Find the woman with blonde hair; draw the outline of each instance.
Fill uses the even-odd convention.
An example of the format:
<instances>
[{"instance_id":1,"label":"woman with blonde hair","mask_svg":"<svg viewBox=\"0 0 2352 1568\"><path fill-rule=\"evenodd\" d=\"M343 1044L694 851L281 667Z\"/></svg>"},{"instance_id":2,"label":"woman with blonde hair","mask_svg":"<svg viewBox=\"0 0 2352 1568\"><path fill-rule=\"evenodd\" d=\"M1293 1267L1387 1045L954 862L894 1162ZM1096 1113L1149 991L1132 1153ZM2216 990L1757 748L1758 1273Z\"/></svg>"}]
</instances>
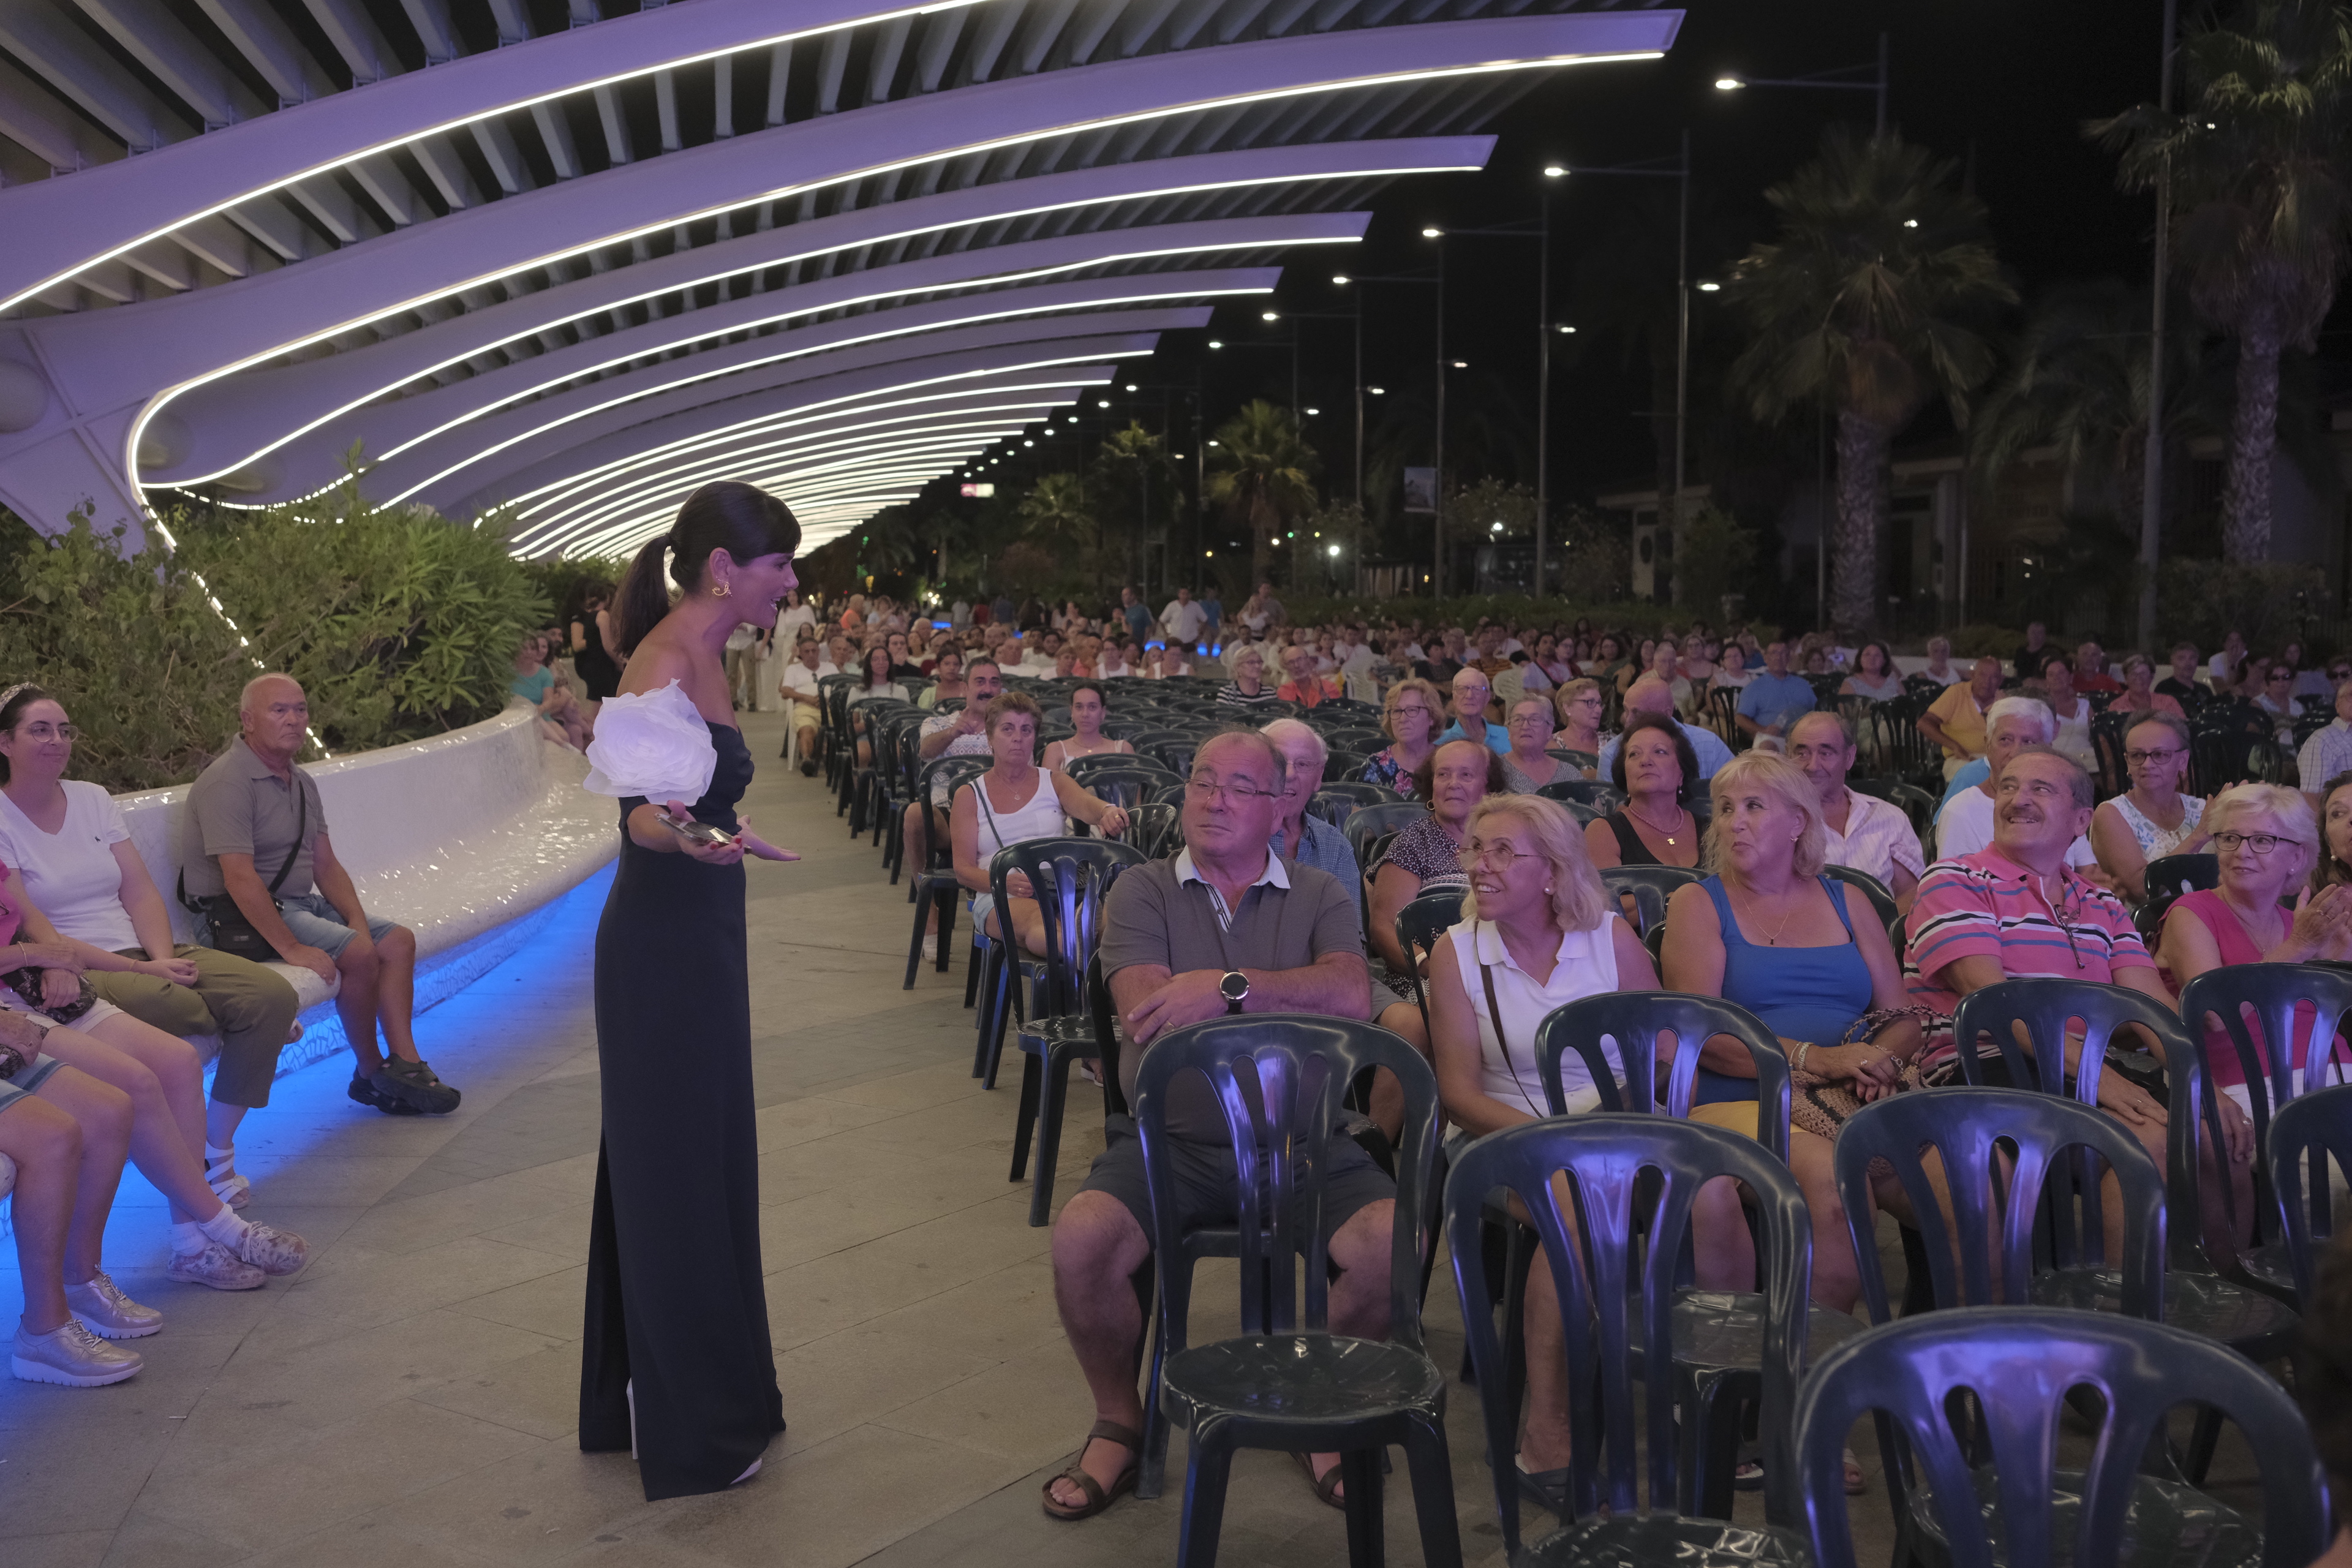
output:
<instances>
[{"instance_id":1,"label":"woman with blonde hair","mask_svg":"<svg viewBox=\"0 0 2352 1568\"><path fill-rule=\"evenodd\" d=\"M1487 795L1470 814L1459 858L1469 880L1461 917L1432 954L1428 994L1434 1062L1444 1113L1473 1138L1547 1115L1534 1039L1542 1019L1570 1002L1612 990L1654 990L1658 983L1650 958L1602 886L1572 817L1558 804L1539 795ZM1568 1382L1561 1322L1548 1268L1539 1260L1529 1273L1526 1331L1530 1403L1518 1462L1540 1488L1558 1488L1569 1461ZM1559 1063L1569 1111L1595 1110L1601 1097L1580 1055L1570 1052ZM1727 1268L1717 1279L1711 1258L1701 1258L1699 1283L1719 1289L1744 1288Z\"/></svg>"},{"instance_id":2,"label":"woman with blonde hair","mask_svg":"<svg viewBox=\"0 0 2352 1568\"><path fill-rule=\"evenodd\" d=\"M1779 1038L1794 1075L1789 1164L1805 1195L1815 1230L1811 1300L1831 1311L1851 1313L1859 1291L1859 1274L1832 1168L1835 1131L1859 1105L1904 1087L1903 1070L1924 1040L1889 939L1864 890L1825 875L1826 832L1815 787L1792 763L1770 753L1750 752L1722 766L1710 781L1715 813L1704 842L1705 881L1676 890L1669 903L1662 955L1664 984L1670 989L1723 997L1757 1016ZM1754 1062L1745 1048L1719 1037L1702 1047L1691 1119L1755 1135L1758 1109ZM1907 1214L1890 1173L1880 1192L1882 1205ZM1844 1480L1849 1493L1860 1490L1863 1472L1849 1453ZM1746 1260L1748 1246L1744 1226L1735 1226L1729 1241Z\"/></svg>"},{"instance_id":3,"label":"woman with blonde hair","mask_svg":"<svg viewBox=\"0 0 2352 1568\"><path fill-rule=\"evenodd\" d=\"M1597 771L1598 755L1604 742L1601 725L1607 703L1599 681L1589 677L1570 680L1559 689L1555 701L1560 727L1553 735L1552 743L1556 748L1587 753L1594 758L1593 770Z\"/></svg>"},{"instance_id":4,"label":"woman with blonde hair","mask_svg":"<svg viewBox=\"0 0 2352 1568\"><path fill-rule=\"evenodd\" d=\"M2218 887L2183 894L2168 908L2155 954L2160 973L2176 995L2197 977L2219 966L2263 963L2342 962L2352 958L2352 888L2332 883L2315 889L2305 881L2319 852L2319 828L2309 801L2294 788L2243 783L2222 791L2207 805L2203 818L2221 872ZM2203 1221L2209 1246L2242 1247L2251 1239L2254 1139L2243 1064L2221 1021L2210 1016L2186 1022L2202 1028L2227 1159L2206 1148ZM2289 1055L2299 1083L2314 1015L2307 1004L2297 1006ZM2352 1079L2352 1053L2338 1044L2333 1079ZM2250 1037L2266 1068L2268 1047L2259 1020L2250 1023ZM2216 1167L2225 1167L2235 1205L2225 1209ZM2299 884L2305 884L2290 909L2282 900Z\"/></svg>"},{"instance_id":5,"label":"woman with blonde hair","mask_svg":"<svg viewBox=\"0 0 2352 1568\"><path fill-rule=\"evenodd\" d=\"M1368 758L1360 777L1404 795L1412 790L1414 775L1434 750L1435 737L1444 729L1444 701L1436 685L1422 677L1408 677L1392 684L1385 694L1381 727L1391 742Z\"/></svg>"}]
</instances>

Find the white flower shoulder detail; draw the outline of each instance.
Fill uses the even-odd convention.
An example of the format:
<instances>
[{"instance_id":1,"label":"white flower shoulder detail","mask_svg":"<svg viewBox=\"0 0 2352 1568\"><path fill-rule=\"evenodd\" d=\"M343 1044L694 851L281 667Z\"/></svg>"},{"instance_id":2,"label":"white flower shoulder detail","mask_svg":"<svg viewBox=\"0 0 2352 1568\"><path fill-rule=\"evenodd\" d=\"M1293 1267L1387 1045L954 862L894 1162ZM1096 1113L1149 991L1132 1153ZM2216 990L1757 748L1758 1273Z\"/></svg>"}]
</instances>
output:
<instances>
[{"instance_id":1,"label":"white flower shoulder detail","mask_svg":"<svg viewBox=\"0 0 2352 1568\"><path fill-rule=\"evenodd\" d=\"M620 694L605 700L599 710L594 735L585 751L592 768L583 786L589 792L617 798L642 797L658 804L675 799L692 804L707 793L715 772L717 754L705 721L678 681L643 694Z\"/></svg>"}]
</instances>

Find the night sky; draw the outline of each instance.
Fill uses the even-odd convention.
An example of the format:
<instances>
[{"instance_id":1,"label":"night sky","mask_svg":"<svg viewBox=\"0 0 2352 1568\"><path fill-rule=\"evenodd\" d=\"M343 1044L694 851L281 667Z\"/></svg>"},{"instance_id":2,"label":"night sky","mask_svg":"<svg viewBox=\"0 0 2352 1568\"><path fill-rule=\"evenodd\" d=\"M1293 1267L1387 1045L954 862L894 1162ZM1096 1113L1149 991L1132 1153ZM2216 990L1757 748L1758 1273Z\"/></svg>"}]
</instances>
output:
<instances>
[{"instance_id":1,"label":"night sky","mask_svg":"<svg viewBox=\"0 0 2352 1568\"><path fill-rule=\"evenodd\" d=\"M1554 497L1571 500L1654 472L1650 363L1613 326L1612 303L1652 274L1671 300L1674 183L1617 178L1545 182L1547 162L1607 165L1673 154L1685 127L1693 146L1693 277L1718 274L1771 226L1762 191L1803 163L1835 121L1868 129L1874 106L1870 94L1758 88L1725 94L1710 85L1726 71L1789 78L1874 61L1881 29L1891 35L1890 121L1903 134L1973 170L1974 187L1989 205L1999 250L2028 297L2054 280L2146 274L2153 198L2116 191L2110 157L2081 136L2080 122L2154 97L2161 11L2158 0L2070 5L2007 0L1925 0L1898 5L1815 0L1801 5L1700 0L1666 59L1558 71L1498 121L1496 155L1483 174L1403 180L1380 197L1368 242L1340 264L1351 272L1400 273L1428 269L1434 247L1420 230L1531 223L1543 185L1553 184L1552 317L1580 330L1555 342L1551 455ZM1449 386L1449 468L1463 478L1481 468L1532 481L1524 437L1483 439L1481 429L1532 426L1538 247L1526 239L1462 237L1448 241L1447 357L1469 362ZM1391 284L1367 294L1366 380L1426 402L1433 375L1430 289ZM1304 404L1323 409L1308 434L1326 457L1328 488L1344 496L1349 462L1350 331L1344 321L1303 322ZM1208 357L1211 420L1251 395L1288 402L1289 354L1231 348ZM1329 254L1291 258L1276 305L1299 311L1346 310ZM1215 333L1230 341L1280 339L1289 327L1263 324L1256 302L1220 310ZM1190 382L1201 340L1179 333L1164 343L1150 379ZM1737 352L1731 322L1708 329L1719 304L1694 296L1700 359ZM1702 371L1693 399L1720 398Z\"/></svg>"}]
</instances>

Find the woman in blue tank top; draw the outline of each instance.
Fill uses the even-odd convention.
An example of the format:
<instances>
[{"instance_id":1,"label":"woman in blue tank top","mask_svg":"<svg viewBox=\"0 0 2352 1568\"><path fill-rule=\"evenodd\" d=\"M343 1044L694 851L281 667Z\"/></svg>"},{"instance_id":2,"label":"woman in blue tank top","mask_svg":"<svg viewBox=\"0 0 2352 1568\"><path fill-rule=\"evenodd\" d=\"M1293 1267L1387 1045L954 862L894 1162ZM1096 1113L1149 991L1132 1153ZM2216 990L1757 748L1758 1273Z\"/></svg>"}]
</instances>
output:
<instances>
[{"instance_id":1,"label":"woman in blue tank top","mask_svg":"<svg viewBox=\"0 0 2352 1568\"><path fill-rule=\"evenodd\" d=\"M1817 791L1804 773L1777 755L1749 752L1720 769L1709 783L1715 807L1702 863L1713 875L1674 894L1668 910L1661 967L1667 988L1722 997L1752 1012L1777 1036L1798 1077L1798 1093L1822 1079L1850 1088L1864 1100L1893 1090L1899 1068L1923 1043L1916 1019L1905 1015L1885 1022L1860 1044L1841 1043L1866 1014L1907 1006L1900 969L1865 893L1823 874L1825 834ZM1832 1174L1831 1139L1792 1125L1789 1163L1806 1197L1815 1230L1811 1300L1827 1310L1850 1314L1859 1293L1859 1276ZM1719 1037L1703 1048L1691 1119L1756 1135L1757 1087L1752 1058L1737 1042ZM1889 1180L1880 1202L1903 1213L1899 1189ZM1849 1456L1848 1489L1859 1486L1860 1471Z\"/></svg>"}]
</instances>

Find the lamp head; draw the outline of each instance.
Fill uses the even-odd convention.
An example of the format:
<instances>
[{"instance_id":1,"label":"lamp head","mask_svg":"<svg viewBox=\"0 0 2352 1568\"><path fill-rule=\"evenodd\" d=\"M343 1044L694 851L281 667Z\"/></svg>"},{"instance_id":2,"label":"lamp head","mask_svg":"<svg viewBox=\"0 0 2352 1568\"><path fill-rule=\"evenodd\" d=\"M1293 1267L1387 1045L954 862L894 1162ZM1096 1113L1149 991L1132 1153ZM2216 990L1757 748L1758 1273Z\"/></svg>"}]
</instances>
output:
<instances>
[{"instance_id":1,"label":"lamp head","mask_svg":"<svg viewBox=\"0 0 2352 1568\"><path fill-rule=\"evenodd\" d=\"M1744 79L1736 75L1726 75L1717 79L1713 85L1718 91L1734 91L1745 89L1748 85Z\"/></svg>"}]
</instances>

